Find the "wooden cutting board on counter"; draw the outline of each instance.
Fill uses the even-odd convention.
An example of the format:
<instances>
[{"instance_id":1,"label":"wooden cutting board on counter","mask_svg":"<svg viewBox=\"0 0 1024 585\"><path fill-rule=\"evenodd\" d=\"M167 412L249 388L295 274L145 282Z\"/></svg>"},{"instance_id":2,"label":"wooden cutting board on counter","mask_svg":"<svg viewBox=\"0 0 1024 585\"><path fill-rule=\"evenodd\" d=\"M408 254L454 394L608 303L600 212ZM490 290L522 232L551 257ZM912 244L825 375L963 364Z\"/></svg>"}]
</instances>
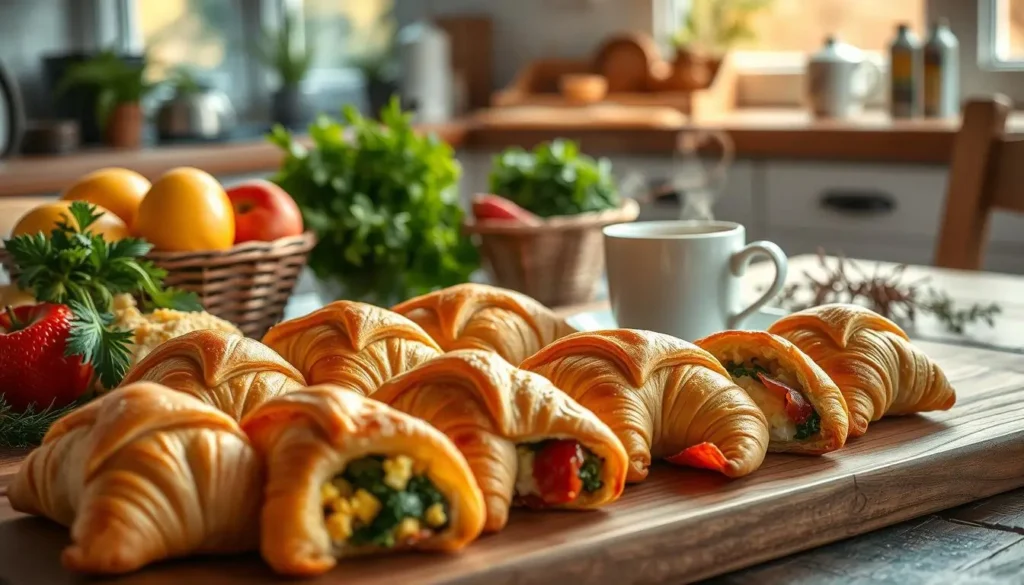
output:
<instances>
[{"instance_id":1,"label":"wooden cutting board on counter","mask_svg":"<svg viewBox=\"0 0 1024 585\"><path fill-rule=\"evenodd\" d=\"M567 107L562 105L529 105L494 108L480 111L472 116L472 126L493 129L582 129L592 128L611 129L678 129L686 124L687 116L673 107L602 103L584 106Z\"/></svg>"},{"instance_id":2,"label":"wooden cutting board on counter","mask_svg":"<svg viewBox=\"0 0 1024 585\"><path fill-rule=\"evenodd\" d=\"M920 346L940 363L958 391L958 402L952 411L885 420L873 425L867 435L849 443L843 450L823 457L769 455L761 469L749 477L731 481L708 472L656 466L646 483L629 487L620 501L600 512L514 512L509 526L500 534L484 537L456 556L413 554L343 561L334 571L303 583L320 584L375 585L430 583L508 585L555 583L624 585L638 583L680 583L710 577L1012 489L1024 486L1024 369L1019 355L928 343ZM85 580L65 573L59 566L60 549L67 543L67 530L46 520L14 513L5 497L0 499L0 583L11 585L78 583ZM142 585L281 583L253 554L229 558L180 560L160 564L109 582ZM8 464L0 472L14 472Z\"/></svg>"}]
</instances>

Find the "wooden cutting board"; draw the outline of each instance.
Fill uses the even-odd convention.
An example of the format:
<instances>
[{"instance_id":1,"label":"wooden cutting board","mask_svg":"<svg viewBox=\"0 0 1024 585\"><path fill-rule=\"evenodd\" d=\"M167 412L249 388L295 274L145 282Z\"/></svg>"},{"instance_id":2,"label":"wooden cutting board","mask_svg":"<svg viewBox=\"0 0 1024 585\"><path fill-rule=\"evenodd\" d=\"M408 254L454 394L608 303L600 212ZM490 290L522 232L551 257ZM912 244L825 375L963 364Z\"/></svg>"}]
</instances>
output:
<instances>
[{"instance_id":1,"label":"wooden cutting board","mask_svg":"<svg viewBox=\"0 0 1024 585\"><path fill-rule=\"evenodd\" d=\"M489 585L547 583L597 584L681 583L713 576L1005 491L1024 485L1024 370L1021 355L922 343L924 350L939 361L958 390L958 402L952 411L880 421L864 437L850 442L842 451L823 457L769 455L761 469L748 478L731 481L711 473L656 466L648 482L628 488L620 501L602 511L541 513L517 511L503 533L483 538L457 556L415 554L345 561L331 573L304 583L360 585L432 583L485 584ZM67 530L43 519L26 517L12 511L5 497L0 500L0 584L9 585L80 583L58 566L60 549L67 543ZM143 585L280 583L254 554L226 559L192 559L161 564L112 582Z\"/></svg>"}]
</instances>

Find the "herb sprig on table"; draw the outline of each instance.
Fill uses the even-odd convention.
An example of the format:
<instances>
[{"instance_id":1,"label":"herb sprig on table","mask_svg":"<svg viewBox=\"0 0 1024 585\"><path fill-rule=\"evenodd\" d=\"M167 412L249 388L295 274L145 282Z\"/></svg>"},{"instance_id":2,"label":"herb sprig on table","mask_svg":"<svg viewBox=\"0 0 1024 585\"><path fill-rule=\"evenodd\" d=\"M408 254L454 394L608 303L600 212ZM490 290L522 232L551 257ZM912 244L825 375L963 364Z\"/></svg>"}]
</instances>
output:
<instances>
[{"instance_id":1,"label":"herb sprig on table","mask_svg":"<svg viewBox=\"0 0 1024 585\"><path fill-rule=\"evenodd\" d=\"M19 268L18 287L32 293L38 301L69 305L74 315L66 351L68 355L82 355L84 362L91 364L102 385L111 389L119 384L130 364L130 345L133 333L112 328L114 295L125 293L143 295L146 308L169 308L186 311L199 311L203 308L196 294L162 287L166 272L141 258L152 249L152 245L141 239L127 238L111 243L89 229L101 215L93 205L77 201L70 204L69 211L75 222L63 222L48 235L40 233L16 236L6 241L5 246Z\"/></svg>"}]
</instances>

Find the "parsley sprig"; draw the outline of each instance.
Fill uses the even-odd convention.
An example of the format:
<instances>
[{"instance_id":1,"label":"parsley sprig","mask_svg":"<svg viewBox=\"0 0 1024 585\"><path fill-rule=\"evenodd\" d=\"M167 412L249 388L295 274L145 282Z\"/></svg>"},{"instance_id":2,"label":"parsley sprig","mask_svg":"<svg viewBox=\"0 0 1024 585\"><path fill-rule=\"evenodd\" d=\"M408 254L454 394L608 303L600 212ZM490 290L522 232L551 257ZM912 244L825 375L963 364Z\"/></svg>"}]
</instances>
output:
<instances>
[{"instance_id":1,"label":"parsley sprig","mask_svg":"<svg viewBox=\"0 0 1024 585\"><path fill-rule=\"evenodd\" d=\"M91 204L78 201L71 203L69 211L75 223L63 222L48 235L41 233L16 236L6 241L5 245L20 270L18 284L21 289L32 292L38 301L69 305L74 316L66 350L67 355L81 355L84 361L92 365L101 383L108 388L118 386L130 364L130 344L133 332L112 328L114 295L126 293L143 296L145 308L169 308L186 311L203 310L196 294L161 286L167 272L141 258L153 248L143 239L127 238L110 243L90 229L102 214Z\"/></svg>"}]
</instances>

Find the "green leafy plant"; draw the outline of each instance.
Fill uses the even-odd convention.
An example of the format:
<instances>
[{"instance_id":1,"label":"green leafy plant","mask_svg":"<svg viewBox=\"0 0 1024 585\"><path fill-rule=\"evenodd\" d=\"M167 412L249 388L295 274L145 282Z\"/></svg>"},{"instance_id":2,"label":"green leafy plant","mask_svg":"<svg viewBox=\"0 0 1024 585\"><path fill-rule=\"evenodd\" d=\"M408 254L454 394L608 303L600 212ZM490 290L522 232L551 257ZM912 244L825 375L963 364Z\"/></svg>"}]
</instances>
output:
<instances>
[{"instance_id":1,"label":"green leafy plant","mask_svg":"<svg viewBox=\"0 0 1024 585\"><path fill-rule=\"evenodd\" d=\"M194 71L182 65L171 70L166 82L176 95L193 95L201 92L203 87Z\"/></svg>"},{"instance_id":2,"label":"green leafy plant","mask_svg":"<svg viewBox=\"0 0 1024 585\"><path fill-rule=\"evenodd\" d=\"M255 45L255 53L258 59L278 74L283 88L296 88L306 76L312 64L314 56L314 49L308 38L304 41L299 29L301 25L295 12L288 9L284 14L281 25L276 31L263 30L260 42Z\"/></svg>"},{"instance_id":3,"label":"green leafy plant","mask_svg":"<svg viewBox=\"0 0 1024 585\"><path fill-rule=\"evenodd\" d=\"M675 34L673 41L676 46L696 52L715 54L722 54L740 42L752 40L756 37L752 25L752 19L757 13L770 7L774 0L691 0L690 5L681 27Z\"/></svg>"},{"instance_id":4,"label":"green leafy plant","mask_svg":"<svg viewBox=\"0 0 1024 585\"><path fill-rule=\"evenodd\" d=\"M129 365L131 332L112 329L114 295L125 293L145 296L147 307L161 307L189 311L203 310L195 294L161 287L166 271L141 258L153 248L150 243L133 237L110 243L88 229L101 215L93 205L77 201L70 204L70 212L78 227L62 223L48 235L42 233L19 235L6 241L5 246L19 268L18 287L31 292L38 301L65 304L71 308L73 317L67 349L68 355L81 355L85 363L91 363L102 384L108 388L117 387Z\"/></svg>"},{"instance_id":5,"label":"green leafy plant","mask_svg":"<svg viewBox=\"0 0 1024 585\"><path fill-rule=\"evenodd\" d=\"M82 402L78 402L54 409L52 405L41 409L29 406L27 410L19 412L13 410L11 406L0 398L0 447L9 448L25 448L39 445L50 426L56 421L80 406Z\"/></svg>"},{"instance_id":6,"label":"green leafy plant","mask_svg":"<svg viewBox=\"0 0 1024 585\"><path fill-rule=\"evenodd\" d=\"M110 116L116 107L123 104L132 104L141 102L143 98L155 89L158 84L147 82L145 72L145 65L128 63L112 51L107 50L87 61L72 66L57 84L56 93L61 94L74 87L84 86L93 88L97 91L96 106L96 116L99 127L105 127Z\"/></svg>"},{"instance_id":7,"label":"green leafy plant","mask_svg":"<svg viewBox=\"0 0 1024 585\"><path fill-rule=\"evenodd\" d=\"M289 193L300 207L306 226L316 232L319 241L309 257L309 265L321 279L339 281L353 297L390 303L440 287L466 281L478 264L476 250L461 232L462 211L458 200L457 183L461 171L451 147L434 136L418 135L412 128L409 115L402 113L396 98L381 113L381 123L363 118L353 107L345 107L341 124L322 115L309 127L310 150L303 146L285 129L277 125L268 139L287 153L281 170L271 179Z\"/></svg>"},{"instance_id":8,"label":"green leafy plant","mask_svg":"<svg viewBox=\"0 0 1024 585\"><path fill-rule=\"evenodd\" d=\"M550 143L541 144L532 153L518 147L508 149L494 158L489 179L490 190L493 194L501 195L540 217L575 214L613 209L622 204L609 159L596 159L580 153L577 143L567 140L556 140Z\"/></svg>"}]
</instances>

